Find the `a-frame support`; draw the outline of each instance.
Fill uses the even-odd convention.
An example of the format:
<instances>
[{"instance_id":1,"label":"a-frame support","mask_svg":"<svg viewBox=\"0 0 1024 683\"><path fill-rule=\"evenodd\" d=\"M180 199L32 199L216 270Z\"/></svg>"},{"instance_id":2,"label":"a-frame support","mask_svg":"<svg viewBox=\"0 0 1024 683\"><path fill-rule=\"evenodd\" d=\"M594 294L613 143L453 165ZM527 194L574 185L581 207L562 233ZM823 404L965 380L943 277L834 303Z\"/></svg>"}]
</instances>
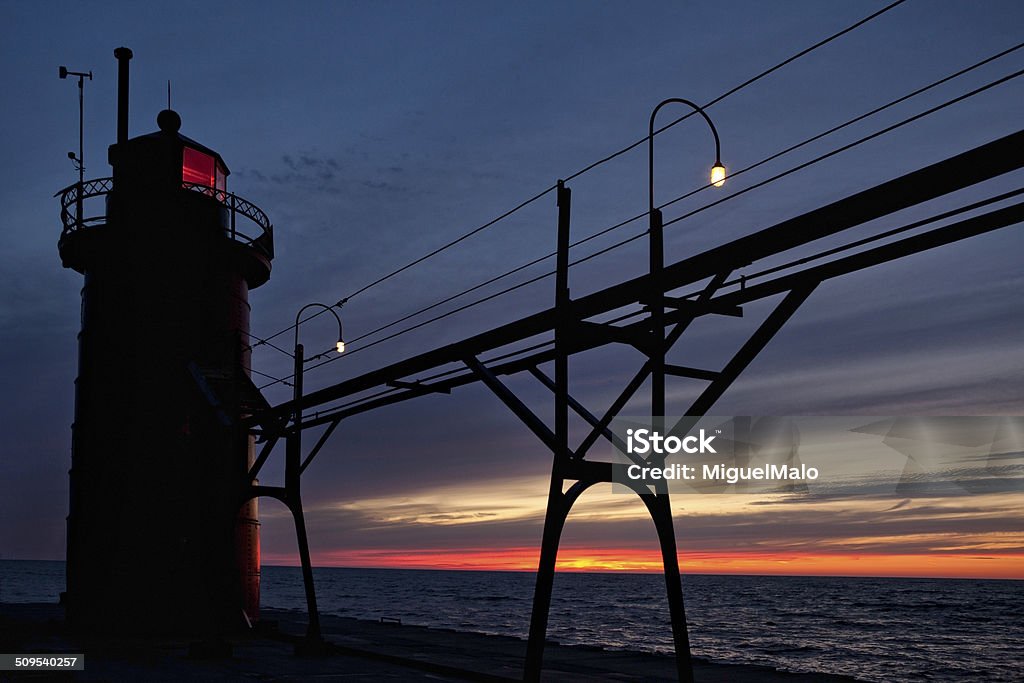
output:
<instances>
[{"instance_id":1,"label":"a-frame support","mask_svg":"<svg viewBox=\"0 0 1024 683\"><path fill-rule=\"evenodd\" d=\"M322 643L322 636L306 527L301 495L301 474L321 450L340 423L341 418L331 421L305 459L301 459L301 414L297 414L290 430L286 430L285 465L285 486L265 486L255 485L256 477L280 438L280 433L269 436L258 457L248 472L247 481L240 494L240 505L253 497L272 497L283 503L292 515L302 571L308 619L305 648L316 650ZM297 357L297 362L302 362L300 346L300 353Z\"/></svg>"},{"instance_id":2,"label":"a-frame support","mask_svg":"<svg viewBox=\"0 0 1024 683\"><path fill-rule=\"evenodd\" d=\"M675 300L657 287L658 277L652 278L655 290L645 295L651 315L647 323L623 328L575 320L569 312L568 259L571 191L560 181L558 185L558 259L556 271L556 307L561 313L555 326L554 379L549 377L535 365L526 369L554 394L554 430L535 414L500 378L472 354L463 359L465 364L538 438L554 454L524 668L524 681L540 681L558 548L567 515L581 494L593 484L613 481L613 465L583 460L591 446L601 437L613 442L621 441L609 430L610 424L644 383L651 379L653 420L664 419L666 373L710 382L685 414L690 419L704 415L760 352L813 291L818 282L803 282L789 291L720 372L665 364L665 355L697 317L711 313L730 315L743 314L740 310L708 305L730 274L726 271L713 276L695 299ZM568 359L581 335L603 334L645 351L647 359L599 419L569 394ZM679 681L691 682L693 678L680 570L669 492L664 482L653 490L646 487L633 487L644 503L654 523L662 557ZM568 419L570 408L592 427L575 451L569 446ZM666 319L676 321L667 334L658 335L658 316L664 331ZM660 254L652 257L652 272L659 272ZM673 432L689 427L682 420L673 427ZM670 318L663 308L675 308Z\"/></svg>"},{"instance_id":3,"label":"a-frame support","mask_svg":"<svg viewBox=\"0 0 1024 683\"><path fill-rule=\"evenodd\" d=\"M239 491L239 506L252 498L271 497L283 503L292 515L301 565L308 618L305 648L317 648L322 642L319 613L313 579L311 559L301 494L301 470L305 468L300 463L301 443L300 438L301 430L294 426L286 437L285 472L285 486L254 485L255 477L278 439L274 437L265 444L261 457L249 471L249 481ZM310 461L329 436L333 429L328 429L325 436L311 455L307 457L305 465Z\"/></svg>"}]
</instances>

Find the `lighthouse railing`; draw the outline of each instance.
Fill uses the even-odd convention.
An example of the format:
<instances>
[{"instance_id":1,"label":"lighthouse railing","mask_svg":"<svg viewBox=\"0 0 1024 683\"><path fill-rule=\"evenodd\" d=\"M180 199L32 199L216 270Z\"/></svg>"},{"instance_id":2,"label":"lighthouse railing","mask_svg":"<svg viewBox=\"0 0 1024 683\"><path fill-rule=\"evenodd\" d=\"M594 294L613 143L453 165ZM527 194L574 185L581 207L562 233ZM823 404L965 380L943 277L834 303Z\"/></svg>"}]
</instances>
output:
<instances>
[{"instance_id":1,"label":"lighthouse railing","mask_svg":"<svg viewBox=\"0 0 1024 683\"><path fill-rule=\"evenodd\" d=\"M181 187L185 191L204 194L214 199L227 209L228 219L226 229L231 240L247 244L264 252L273 258L273 227L266 213L251 202L235 194L197 183L183 182ZM54 197L60 197L62 230L60 240L79 230L104 225L107 221L106 202L86 202L86 200L108 196L113 190L113 178L107 177L72 184L56 193ZM101 213L85 216L84 206L91 208L100 207ZM246 220L238 221L239 216Z\"/></svg>"}]
</instances>

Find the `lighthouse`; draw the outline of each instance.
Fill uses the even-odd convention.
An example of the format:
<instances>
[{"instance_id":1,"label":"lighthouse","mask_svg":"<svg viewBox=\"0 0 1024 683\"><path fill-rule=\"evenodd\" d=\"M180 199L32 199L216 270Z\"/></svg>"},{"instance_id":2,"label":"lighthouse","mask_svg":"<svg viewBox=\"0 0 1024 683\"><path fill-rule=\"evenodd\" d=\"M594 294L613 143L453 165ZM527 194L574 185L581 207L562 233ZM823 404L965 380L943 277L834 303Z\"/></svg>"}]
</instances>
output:
<instances>
[{"instance_id":1,"label":"lighthouse","mask_svg":"<svg viewBox=\"0 0 1024 683\"><path fill-rule=\"evenodd\" d=\"M242 425L243 418L267 405L250 379L249 291L268 282L273 254L273 227L263 210L228 191L229 166L216 151L182 134L182 118L168 108L157 115L157 131L132 138L128 136L128 75L131 50L118 48L117 142L108 148L112 177L79 182L60 192L62 229L58 247L62 264L83 276L67 526L67 619L73 627L133 633L219 632L259 618L259 526L255 500L244 493L253 485L247 473L254 459L254 439Z\"/></svg>"}]
</instances>

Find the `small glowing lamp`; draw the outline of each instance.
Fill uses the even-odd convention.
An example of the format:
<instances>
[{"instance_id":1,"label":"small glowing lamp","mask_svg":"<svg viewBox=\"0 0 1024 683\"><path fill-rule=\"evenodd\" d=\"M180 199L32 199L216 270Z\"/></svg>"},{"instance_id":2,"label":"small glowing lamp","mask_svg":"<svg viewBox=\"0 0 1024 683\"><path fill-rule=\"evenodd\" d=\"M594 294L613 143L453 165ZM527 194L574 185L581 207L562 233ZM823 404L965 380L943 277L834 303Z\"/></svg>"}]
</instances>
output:
<instances>
[{"instance_id":1,"label":"small glowing lamp","mask_svg":"<svg viewBox=\"0 0 1024 683\"><path fill-rule=\"evenodd\" d=\"M345 343L343 340L338 340L336 344L336 349L339 354L344 353L346 348Z\"/></svg>"},{"instance_id":2,"label":"small glowing lamp","mask_svg":"<svg viewBox=\"0 0 1024 683\"><path fill-rule=\"evenodd\" d=\"M712 167L710 176L711 182L715 187L722 187L724 184L726 176L726 169L720 160L716 160L716 164Z\"/></svg>"}]
</instances>

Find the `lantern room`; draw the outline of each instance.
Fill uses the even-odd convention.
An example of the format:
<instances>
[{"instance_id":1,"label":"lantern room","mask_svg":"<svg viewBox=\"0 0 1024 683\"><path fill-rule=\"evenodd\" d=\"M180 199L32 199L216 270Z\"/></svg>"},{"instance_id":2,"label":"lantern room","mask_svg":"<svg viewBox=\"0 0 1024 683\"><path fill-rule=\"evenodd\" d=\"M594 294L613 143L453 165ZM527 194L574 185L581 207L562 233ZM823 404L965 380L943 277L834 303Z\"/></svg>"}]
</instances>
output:
<instances>
[{"instance_id":1,"label":"lantern room","mask_svg":"<svg viewBox=\"0 0 1024 683\"><path fill-rule=\"evenodd\" d=\"M191 146L184 144L182 154L182 182L214 188L222 192L226 191L226 181L227 171L223 163L218 157Z\"/></svg>"},{"instance_id":2,"label":"lantern room","mask_svg":"<svg viewBox=\"0 0 1024 683\"><path fill-rule=\"evenodd\" d=\"M169 189L185 188L200 191L208 187L210 195L227 192L226 179L230 172L220 155L215 151L180 133L181 117L173 110L164 110L156 117L160 131L130 139L123 144L111 146L110 160L115 172L115 185L121 180L128 184L162 185Z\"/></svg>"}]
</instances>

